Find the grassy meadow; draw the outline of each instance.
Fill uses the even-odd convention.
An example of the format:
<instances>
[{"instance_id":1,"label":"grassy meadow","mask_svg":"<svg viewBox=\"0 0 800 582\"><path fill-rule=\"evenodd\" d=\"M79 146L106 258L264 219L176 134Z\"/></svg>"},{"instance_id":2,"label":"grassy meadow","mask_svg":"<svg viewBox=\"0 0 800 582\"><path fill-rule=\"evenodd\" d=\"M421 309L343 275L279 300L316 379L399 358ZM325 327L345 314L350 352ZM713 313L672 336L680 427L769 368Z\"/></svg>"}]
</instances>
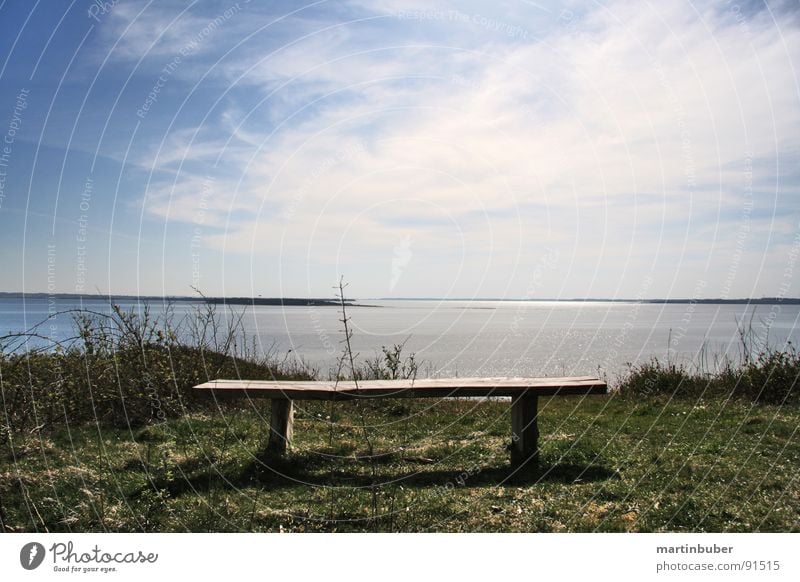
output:
<instances>
[{"instance_id":1,"label":"grassy meadow","mask_svg":"<svg viewBox=\"0 0 800 582\"><path fill-rule=\"evenodd\" d=\"M214 377L265 379L319 377L319 372L261 357L240 336L235 321L221 326L211 305L179 333L171 322L117 310L111 315L76 313L76 340L35 352L9 349L17 338L7 338L0 369L4 416L0 444L0 521L4 532L113 531L398 532L800 531L800 410L797 383L800 359L793 349L747 351L741 361L708 373L656 360L630 369L608 396L540 398L541 463L536 473L513 473L509 467L510 409L508 402L460 399L382 400L365 403L296 402L294 447L284 459L267 456L269 400L220 404L195 399L190 386ZM396 345L355 371L359 377L394 378L415 374L418 364Z\"/></svg>"}]
</instances>

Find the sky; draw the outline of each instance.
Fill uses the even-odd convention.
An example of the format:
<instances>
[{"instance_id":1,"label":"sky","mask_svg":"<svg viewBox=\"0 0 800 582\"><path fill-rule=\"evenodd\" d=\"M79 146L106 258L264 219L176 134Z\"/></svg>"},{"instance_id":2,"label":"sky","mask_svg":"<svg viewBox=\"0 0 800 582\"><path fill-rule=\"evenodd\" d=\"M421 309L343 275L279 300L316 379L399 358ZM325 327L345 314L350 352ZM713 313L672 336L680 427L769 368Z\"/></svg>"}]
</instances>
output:
<instances>
[{"instance_id":1,"label":"sky","mask_svg":"<svg viewBox=\"0 0 800 582\"><path fill-rule=\"evenodd\" d=\"M106 0L61 2L0 0L0 291L174 295L329 297L341 277L352 297L543 298L723 298L800 296L800 5L796 2L531 2L439 2L408 0L287 2Z\"/></svg>"}]
</instances>

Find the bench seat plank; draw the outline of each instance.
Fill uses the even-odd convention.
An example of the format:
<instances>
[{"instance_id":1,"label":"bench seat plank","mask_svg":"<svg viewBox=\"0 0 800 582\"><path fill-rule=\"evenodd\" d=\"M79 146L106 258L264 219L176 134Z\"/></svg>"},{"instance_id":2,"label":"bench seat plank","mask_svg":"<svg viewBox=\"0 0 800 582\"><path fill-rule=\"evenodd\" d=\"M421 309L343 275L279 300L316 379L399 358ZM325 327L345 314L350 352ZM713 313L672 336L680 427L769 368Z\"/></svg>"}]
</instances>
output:
<instances>
[{"instance_id":1,"label":"bench seat plank","mask_svg":"<svg viewBox=\"0 0 800 582\"><path fill-rule=\"evenodd\" d=\"M583 395L608 393L606 383L594 377L576 377L522 378L499 377L495 378L446 378L407 380L369 380L356 383L349 381L334 382L330 381L284 381L214 380L193 387L199 393L220 398L263 398L301 400L339 400L359 398L414 397L512 397L527 393L538 395Z\"/></svg>"}]
</instances>

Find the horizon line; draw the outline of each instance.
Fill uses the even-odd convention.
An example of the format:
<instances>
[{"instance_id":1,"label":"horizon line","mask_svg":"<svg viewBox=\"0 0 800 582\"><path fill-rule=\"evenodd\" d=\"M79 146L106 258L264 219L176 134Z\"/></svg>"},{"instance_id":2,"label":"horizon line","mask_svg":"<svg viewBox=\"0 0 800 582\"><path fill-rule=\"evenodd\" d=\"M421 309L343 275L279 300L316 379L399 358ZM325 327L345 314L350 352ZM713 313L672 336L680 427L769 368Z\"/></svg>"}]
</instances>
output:
<instances>
[{"instance_id":1,"label":"horizon line","mask_svg":"<svg viewBox=\"0 0 800 582\"><path fill-rule=\"evenodd\" d=\"M727 298L716 297L702 298L683 297L671 298L658 297L654 298L614 298L592 297L583 298L575 297L570 298L482 297L452 297L418 296L416 297L374 297L346 298L347 301L359 300L364 301L465 301L532 302L599 302L646 303L761 303L769 302L780 303L800 303L800 297L784 297L774 296ZM163 295L140 295L129 293L92 294L69 292L46 292L0 291L0 297L17 296L76 298L109 298L142 300L147 299L161 300L168 299L184 301L232 300L275 301L291 300L326 301L339 299L335 297L258 296L236 295L225 296Z\"/></svg>"}]
</instances>

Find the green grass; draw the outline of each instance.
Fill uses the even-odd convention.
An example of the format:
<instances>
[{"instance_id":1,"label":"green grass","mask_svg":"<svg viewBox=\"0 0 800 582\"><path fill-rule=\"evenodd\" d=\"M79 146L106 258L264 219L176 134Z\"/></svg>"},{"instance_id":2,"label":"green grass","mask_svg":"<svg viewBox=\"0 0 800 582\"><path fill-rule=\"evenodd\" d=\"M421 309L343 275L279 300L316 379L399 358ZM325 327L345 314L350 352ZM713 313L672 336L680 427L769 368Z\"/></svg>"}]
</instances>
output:
<instances>
[{"instance_id":1,"label":"green grass","mask_svg":"<svg viewBox=\"0 0 800 582\"><path fill-rule=\"evenodd\" d=\"M800 388L800 357L793 348L753 350L749 335L742 332L742 365L725 362L718 370L692 369L656 360L631 368L611 397L557 397L540 400L541 466L532 474L513 473L509 467L510 415L509 402L469 400L381 400L370 404L297 402L294 447L285 459L266 456L269 402L228 404L222 409L196 398L191 386L212 378L318 378L316 371L274 360L248 344L237 321L223 325L210 305L182 325L115 308L111 315L77 313L75 342L37 351L15 351L17 337L0 338L0 392L3 416L0 426L0 531L302 531L470 531L746 531L800 531ZM350 373L362 378L414 377L418 364L395 345Z\"/></svg>"},{"instance_id":2,"label":"green grass","mask_svg":"<svg viewBox=\"0 0 800 582\"><path fill-rule=\"evenodd\" d=\"M800 446L797 433L800 411L733 401L616 397L557 397L540 402L542 465L537 474L524 476L511 473L505 448L510 432L509 405L505 402L410 400L387 401L363 410L375 456L367 459L360 415L352 403L298 403L294 448L285 459L264 457L268 407L196 413L159 424L130 429L101 428L87 424L40 433L15 434L2 460L2 520L7 531L406 531L468 532L537 531L800 531Z\"/></svg>"}]
</instances>

